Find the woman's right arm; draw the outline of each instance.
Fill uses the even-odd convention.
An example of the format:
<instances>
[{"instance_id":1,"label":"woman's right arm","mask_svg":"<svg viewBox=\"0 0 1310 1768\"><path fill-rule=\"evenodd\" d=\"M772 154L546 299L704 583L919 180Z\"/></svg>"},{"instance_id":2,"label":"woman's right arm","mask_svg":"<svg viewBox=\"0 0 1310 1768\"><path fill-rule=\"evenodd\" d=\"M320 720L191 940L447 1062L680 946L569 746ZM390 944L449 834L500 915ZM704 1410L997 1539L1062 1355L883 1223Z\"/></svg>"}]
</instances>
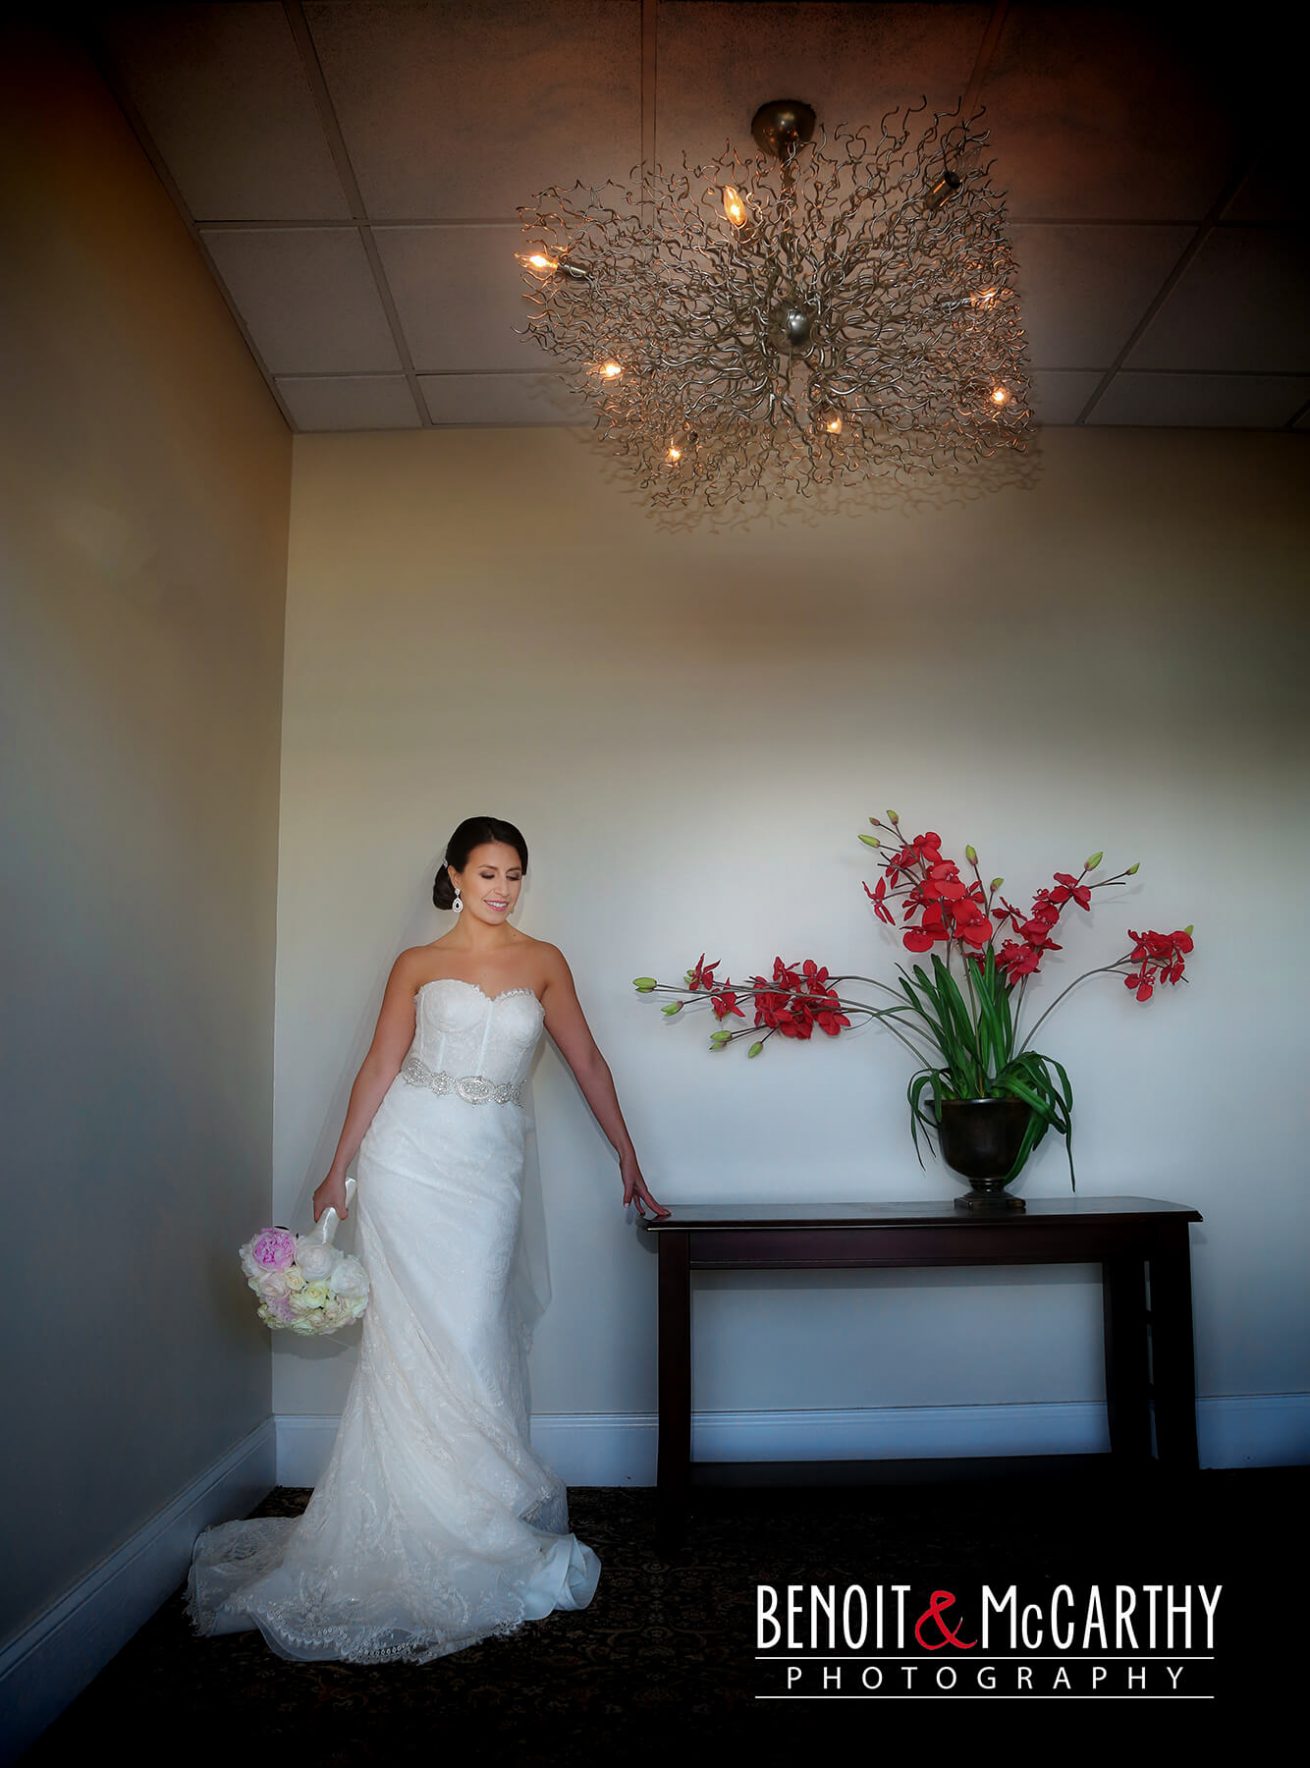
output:
<instances>
[{"instance_id":1,"label":"woman's right arm","mask_svg":"<svg viewBox=\"0 0 1310 1768\"><path fill-rule=\"evenodd\" d=\"M346 1219L344 1175L413 1041L416 1023L413 978L414 962L409 950L397 956L386 986L374 1036L353 1085L341 1134L327 1177L314 1193L313 1206L316 1223L329 1205L335 1207L340 1219Z\"/></svg>"}]
</instances>

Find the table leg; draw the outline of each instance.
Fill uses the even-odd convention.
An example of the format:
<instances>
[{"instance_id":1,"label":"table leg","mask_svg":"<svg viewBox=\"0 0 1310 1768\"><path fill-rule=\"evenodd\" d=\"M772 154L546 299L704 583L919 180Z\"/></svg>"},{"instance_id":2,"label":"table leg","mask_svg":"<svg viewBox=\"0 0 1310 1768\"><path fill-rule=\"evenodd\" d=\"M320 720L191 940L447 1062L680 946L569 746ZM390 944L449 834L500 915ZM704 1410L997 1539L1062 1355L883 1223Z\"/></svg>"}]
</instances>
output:
<instances>
[{"instance_id":1,"label":"table leg","mask_svg":"<svg viewBox=\"0 0 1310 1768\"><path fill-rule=\"evenodd\" d=\"M1150 1309L1152 1344L1152 1382L1154 1394L1157 1455L1160 1462L1182 1470L1195 1471L1199 1464L1196 1422L1195 1367L1188 1225L1183 1223L1163 1231L1150 1257Z\"/></svg>"},{"instance_id":2,"label":"table leg","mask_svg":"<svg viewBox=\"0 0 1310 1768\"><path fill-rule=\"evenodd\" d=\"M658 1235L658 1436L657 1491L658 1535L662 1546L671 1547L680 1543L685 1526L691 1452L690 1233L665 1230Z\"/></svg>"},{"instance_id":3,"label":"table leg","mask_svg":"<svg viewBox=\"0 0 1310 1768\"><path fill-rule=\"evenodd\" d=\"M1118 1256L1102 1262L1106 1402L1111 1452L1121 1459L1143 1461L1151 1458L1145 1264L1140 1254Z\"/></svg>"}]
</instances>

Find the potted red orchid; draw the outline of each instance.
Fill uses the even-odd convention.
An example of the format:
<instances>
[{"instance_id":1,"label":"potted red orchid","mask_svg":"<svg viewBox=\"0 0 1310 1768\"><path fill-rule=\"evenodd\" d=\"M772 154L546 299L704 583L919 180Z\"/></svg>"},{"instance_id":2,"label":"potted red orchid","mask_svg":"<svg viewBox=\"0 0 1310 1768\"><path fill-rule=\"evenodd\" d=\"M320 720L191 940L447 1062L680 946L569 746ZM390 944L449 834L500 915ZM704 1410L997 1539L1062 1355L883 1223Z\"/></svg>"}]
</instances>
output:
<instances>
[{"instance_id":1,"label":"potted red orchid","mask_svg":"<svg viewBox=\"0 0 1310 1768\"><path fill-rule=\"evenodd\" d=\"M971 1194L958 1200L962 1207L1023 1207L1004 1191L1052 1127L1065 1138L1072 1187L1072 1087L1063 1064L1033 1048L1033 1038L1047 1016L1080 982L1095 974L1119 974L1140 1004L1149 1001L1159 985L1177 985L1193 948L1192 927L1169 933L1128 931L1131 947L1112 961L1080 973L1024 1031L1027 996L1048 952L1063 949L1053 937L1068 909L1090 912L1093 892L1124 883L1140 866L1095 879L1103 854L1091 854L1078 873L1056 872L1024 911L1002 896L1003 877L983 885L974 847L964 847L965 867L942 853L941 837L931 831L908 840L900 832L898 815L889 810L886 820L868 819L878 833L858 837L880 854L881 877L863 887L877 919L899 929L905 950L930 963L897 964L898 983L830 971L810 958L792 966L775 957L772 978L754 974L745 984L719 979L703 954L679 986L639 976L636 990L682 995L664 1006L666 1016L705 1001L721 1025L709 1037L714 1050L753 1034L747 1055L757 1057L774 1035L807 1041L817 1029L833 1037L852 1024L852 1012L880 1020L917 1060L907 1091L914 1145L922 1166L919 1131L937 1139L944 1160L971 1181ZM893 999L875 1006L850 997L838 985L866 983Z\"/></svg>"}]
</instances>

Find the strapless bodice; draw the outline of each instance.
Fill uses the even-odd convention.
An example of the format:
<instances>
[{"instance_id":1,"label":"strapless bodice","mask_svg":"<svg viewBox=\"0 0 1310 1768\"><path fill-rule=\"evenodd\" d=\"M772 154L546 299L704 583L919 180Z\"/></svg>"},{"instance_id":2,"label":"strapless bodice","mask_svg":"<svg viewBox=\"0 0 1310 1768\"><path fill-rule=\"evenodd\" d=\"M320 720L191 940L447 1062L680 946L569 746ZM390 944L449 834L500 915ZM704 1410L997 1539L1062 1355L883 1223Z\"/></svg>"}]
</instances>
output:
<instances>
[{"instance_id":1,"label":"strapless bodice","mask_svg":"<svg viewBox=\"0 0 1310 1768\"><path fill-rule=\"evenodd\" d=\"M480 1076L498 1084L513 1087L526 1078L544 1025L544 1008L532 988L514 988L490 997L476 984L453 978L439 978L422 985L415 998L416 1032L408 1056L417 1056L428 1068L455 1076Z\"/></svg>"}]
</instances>

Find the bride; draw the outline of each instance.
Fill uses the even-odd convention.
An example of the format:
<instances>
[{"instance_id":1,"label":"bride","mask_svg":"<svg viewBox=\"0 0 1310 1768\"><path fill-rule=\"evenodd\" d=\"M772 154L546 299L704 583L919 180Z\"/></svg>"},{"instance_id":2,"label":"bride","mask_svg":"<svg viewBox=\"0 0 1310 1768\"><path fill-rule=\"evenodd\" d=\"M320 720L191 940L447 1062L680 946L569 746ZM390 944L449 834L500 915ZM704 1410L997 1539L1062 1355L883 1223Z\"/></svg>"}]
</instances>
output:
<instances>
[{"instance_id":1,"label":"bride","mask_svg":"<svg viewBox=\"0 0 1310 1768\"><path fill-rule=\"evenodd\" d=\"M346 1219L345 1170L357 1151L358 1254L371 1282L356 1366L327 1468L301 1517L235 1519L202 1531L195 1543L186 1592L187 1614L196 1633L217 1634L255 1628L284 1659L427 1662L561 1609L582 1609L592 1600L601 1568L596 1553L570 1533L565 1483L533 1452L529 1438L527 1356L543 1285L533 1282L523 1206L528 1071L543 1029L549 1030L619 1158L624 1204L666 1216L643 1179L607 1064L591 1036L561 951L508 925L528 864L521 832L503 820L476 816L454 830L434 886L433 902L458 914L455 927L437 941L402 950L391 969L371 1045L355 1080L335 1156L313 1199L315 1221L331 1206Z\"/></svg>"}]
</instances>

